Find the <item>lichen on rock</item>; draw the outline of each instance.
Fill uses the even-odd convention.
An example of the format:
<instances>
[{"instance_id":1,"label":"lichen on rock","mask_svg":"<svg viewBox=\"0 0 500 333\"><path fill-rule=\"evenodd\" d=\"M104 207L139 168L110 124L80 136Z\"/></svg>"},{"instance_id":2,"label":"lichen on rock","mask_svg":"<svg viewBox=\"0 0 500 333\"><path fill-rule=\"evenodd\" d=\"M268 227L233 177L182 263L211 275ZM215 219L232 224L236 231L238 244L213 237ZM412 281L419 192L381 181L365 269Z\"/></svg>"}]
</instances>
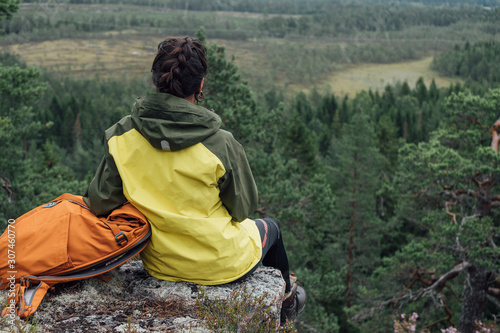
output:
<instances>
[{"instance_id":1,"label":"lichen on rock","mask_svg":"<svg viewBox=\"0 0 500 333\"><path fill-rule=\"evenodd\" d=\"M112 280L108 282L95 278L57 285L45 297L37 311L30 320L38 326L37 332L197 332L201 333L210 331L205 327L203 320L197 317L196 301L200 286L192 283L163 281L150 276L145 270L140 260L132 260L107 274ZM203 286L205 295L214 300L227 298L233 290L245 283L253 298L265 295L265 303L270 305L272 313L279 319L281 300L284 293L284 282L279 271L268 267L261 267L244 281L215 286Z\"/></svg>"}]
</instances>

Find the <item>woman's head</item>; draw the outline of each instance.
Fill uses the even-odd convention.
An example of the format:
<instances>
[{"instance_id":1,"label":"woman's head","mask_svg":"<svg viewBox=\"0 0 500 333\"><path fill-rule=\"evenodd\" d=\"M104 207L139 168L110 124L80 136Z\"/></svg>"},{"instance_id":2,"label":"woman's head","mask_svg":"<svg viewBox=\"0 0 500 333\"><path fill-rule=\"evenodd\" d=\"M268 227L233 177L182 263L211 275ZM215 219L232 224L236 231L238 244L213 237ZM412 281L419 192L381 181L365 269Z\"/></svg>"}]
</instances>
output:
<instances>
[{"instance_id":1,"label":"woman's head","mask_svg":"<svg viewBox=\"0 0 500 333\"><path fill-rule=\"evenodd\" d=\"M166 39L158 45L158 50L152 66L152 78L157 91L171 94L182 98L186 98L194 95L196 99L200 90L201 84L207 72L206 49L197 39L189 37L171 37Z\"/></svg>"}]
</instances>

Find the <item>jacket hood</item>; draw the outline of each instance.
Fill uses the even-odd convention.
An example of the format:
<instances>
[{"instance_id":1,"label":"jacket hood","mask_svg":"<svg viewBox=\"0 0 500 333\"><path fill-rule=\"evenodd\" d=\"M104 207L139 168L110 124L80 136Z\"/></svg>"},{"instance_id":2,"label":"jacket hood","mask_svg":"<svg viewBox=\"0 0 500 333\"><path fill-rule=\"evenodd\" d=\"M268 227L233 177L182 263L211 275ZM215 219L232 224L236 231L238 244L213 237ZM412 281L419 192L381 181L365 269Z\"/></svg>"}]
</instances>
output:
<instances>
[{"instance_id":1,"label":"jacket hood","mask_svg":"<svg viewBox=\"0 0 500 333\"><path fill-rule=\"evenodd\" d=\"M131 115L134 126L150 143L154 148L170 151L177 151L191 146L200 142L213 134L219 130L221 123L220 117L212 111L200 106L191 103L181 98L165 93L156 93L146 96L137 98L132 109Z\"/></svg>"}]
</instances>

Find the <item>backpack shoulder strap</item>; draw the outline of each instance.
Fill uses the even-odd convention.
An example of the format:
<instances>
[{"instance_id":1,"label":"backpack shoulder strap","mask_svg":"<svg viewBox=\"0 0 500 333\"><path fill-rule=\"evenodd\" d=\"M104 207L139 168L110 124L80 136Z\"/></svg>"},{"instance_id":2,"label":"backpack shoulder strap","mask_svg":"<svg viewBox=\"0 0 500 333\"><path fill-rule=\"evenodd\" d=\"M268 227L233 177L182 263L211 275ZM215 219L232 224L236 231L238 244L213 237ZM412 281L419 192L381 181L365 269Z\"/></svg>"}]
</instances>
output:
<instances>
[{"instance_id":1,"label":"backpack shoulder strap","mask_svg":"<svg viewBox=\"0 0 500 333\"><path fill-rule=\"evenodd\" d=\"M24 279L17 283L16 282L15 288L9 292L8 299L8 305L2 310L2 316L13 315L17 315L21 318L25 318L34 313L37 309L47 292L52 286L42 281L33 285L29 280Z\"/></svg>"}]
</instances>

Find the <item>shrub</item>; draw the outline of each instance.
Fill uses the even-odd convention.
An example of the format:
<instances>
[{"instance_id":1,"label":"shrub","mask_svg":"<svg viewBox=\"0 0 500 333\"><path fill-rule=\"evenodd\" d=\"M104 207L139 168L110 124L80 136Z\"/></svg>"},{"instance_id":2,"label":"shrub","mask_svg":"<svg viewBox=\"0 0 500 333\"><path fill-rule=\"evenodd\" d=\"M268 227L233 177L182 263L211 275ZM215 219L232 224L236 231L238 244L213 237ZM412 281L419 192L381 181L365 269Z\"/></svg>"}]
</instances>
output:
<instances>
[{"instance_id":1,"label":"shrub","mask_svg":"<svg viewBox=\"0 0 500 333\"><path fill-rule=\"evenodd\" d=\"M267 292L260 296L253 296L251 291L248 290L245 284L241 287L233 290L227 299L222 299L218 297L212 300L207 296L204 288L200 288L197 298L197 313L199 317L203 319L208 327L215 332L273 332L296 333L292 323L287 321L284 325L280 325L279 318L275 318L271 310L272 304L266 304Z\"/></svg>"}]
</instances>

